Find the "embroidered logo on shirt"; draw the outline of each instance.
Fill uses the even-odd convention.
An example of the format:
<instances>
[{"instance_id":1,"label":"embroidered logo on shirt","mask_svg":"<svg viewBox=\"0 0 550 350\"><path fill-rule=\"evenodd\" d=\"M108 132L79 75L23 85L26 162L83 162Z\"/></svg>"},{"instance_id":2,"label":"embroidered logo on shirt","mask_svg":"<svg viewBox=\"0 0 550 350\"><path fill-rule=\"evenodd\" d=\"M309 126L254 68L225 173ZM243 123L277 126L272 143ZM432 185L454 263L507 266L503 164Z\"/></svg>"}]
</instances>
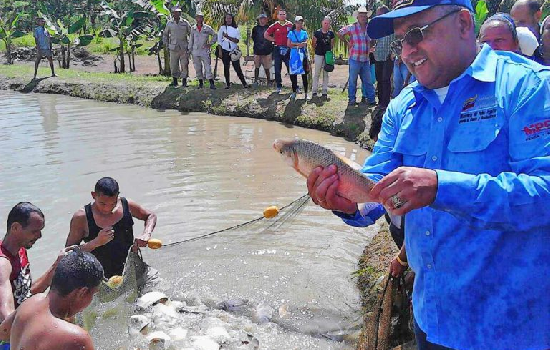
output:
<instances>
[{"instance_id":1,"label":"embroidered logo on shirt","mask_svg":"<svg viewBox=\"0 0 550 350\"><path fill-rule=\"evenodd\" d=\"M531 140L536 139L544 135L549 135L550 133L550 119L543 121L528 125L527 125L523 128L523 132L524 132L526 136L526 140Z\"/></svg>"},{"instance_id":2,"label":"embroidered logo on shirt","mask_svg":"<svg viewBox=\"0 0 550 350\"><path fill-rule=\"evenodd\" d=\"M478 95L475 95L475 96L466 100L463 106L462 111L463 112L474 107L476 99L477 99Z\"/></svg>"}]
</instances>

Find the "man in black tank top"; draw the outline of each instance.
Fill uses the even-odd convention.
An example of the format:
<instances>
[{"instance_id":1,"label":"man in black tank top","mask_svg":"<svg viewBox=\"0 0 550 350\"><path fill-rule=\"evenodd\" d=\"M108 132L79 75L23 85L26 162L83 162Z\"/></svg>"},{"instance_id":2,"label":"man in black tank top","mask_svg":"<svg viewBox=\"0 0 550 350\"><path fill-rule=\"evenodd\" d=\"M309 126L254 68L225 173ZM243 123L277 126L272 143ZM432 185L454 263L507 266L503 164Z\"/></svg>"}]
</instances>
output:
<instances>
[{"instance_id":1,"label":"man in black tank top","mask_svg":"<svg viewBox=\"0 0 550 350\"><path fill-rule=\"evenodd\" d=\"M156 224L156 215L134 202L123 197L119 197L119 190L118 183L110 177L104 177L96 183L95 190L91 193L94 201L86 205L74 214L71 221L69 235L66 242L66 246L84 243L80 246L82 250L91 252L103 265L105 277L109 278L114 275L122 275L129 248L145 247ZM133 229L133 217L146 222L142 235L134 238Z\"/></svg>"}]
</instances>

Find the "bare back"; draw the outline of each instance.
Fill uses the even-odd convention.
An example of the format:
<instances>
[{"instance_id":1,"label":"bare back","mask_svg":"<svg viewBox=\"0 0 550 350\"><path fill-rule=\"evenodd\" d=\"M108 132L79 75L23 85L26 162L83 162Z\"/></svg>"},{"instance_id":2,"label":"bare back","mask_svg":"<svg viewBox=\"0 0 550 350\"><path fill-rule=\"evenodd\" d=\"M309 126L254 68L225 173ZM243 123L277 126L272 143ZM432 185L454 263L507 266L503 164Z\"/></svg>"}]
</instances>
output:
<instances>
[{"instance_id":1,"label":"bare back","mask_svg":"<svg viewBox=\"0 0 550 350\"><path fill-rule=\"evenodd\" d=\"M39 350L93 350L92 340L86 331L79 327L54 316L50 311L48 300L46 294L38 294L29 299L17 309L11 330L10 345L12 349Z\"/></svg>"}]
</instances>

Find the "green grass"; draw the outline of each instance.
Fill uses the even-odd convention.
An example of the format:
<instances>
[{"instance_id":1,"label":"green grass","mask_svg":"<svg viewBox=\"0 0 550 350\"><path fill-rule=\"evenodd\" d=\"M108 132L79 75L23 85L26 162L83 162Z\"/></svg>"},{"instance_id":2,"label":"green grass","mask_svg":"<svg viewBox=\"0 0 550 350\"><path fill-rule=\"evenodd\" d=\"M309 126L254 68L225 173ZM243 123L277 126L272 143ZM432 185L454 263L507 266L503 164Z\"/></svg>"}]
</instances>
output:
<instances>
[{"instance_id":1,"label":"green grass","mask_svg":"<svg viewBox=\"0 0 550 350\"><path fill-rule=\"evenodd\" d=\"M97 72L88 72L72 69L61 69L56 67L56 73L60 78L67 79L81 79L100 82L133 82L137 83L166 82L171 81L170 77L158 76L131 75L130 73L120 74ZM0 65L0 74L11 78L22 77L32 77L34 73L34 67L31 65L23 65L16 64L12 65ZM51 73L49 67L44 60L39 68L38 75L40 77L48 77Z\"/></svg>"}]
</instances>

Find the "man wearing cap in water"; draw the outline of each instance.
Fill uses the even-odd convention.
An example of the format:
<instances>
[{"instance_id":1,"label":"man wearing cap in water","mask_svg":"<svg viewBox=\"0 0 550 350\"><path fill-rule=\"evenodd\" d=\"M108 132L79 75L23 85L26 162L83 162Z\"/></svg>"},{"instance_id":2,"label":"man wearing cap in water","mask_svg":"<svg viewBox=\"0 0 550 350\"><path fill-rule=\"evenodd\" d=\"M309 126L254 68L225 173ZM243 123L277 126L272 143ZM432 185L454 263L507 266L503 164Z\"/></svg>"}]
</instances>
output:
<instances>
[{"instance_id":1,"label":"man wearing cap in water","mask_svg":"<svg viewBox=\"0 0 550 350\"><path fill-rule=\"evenodd\" d=\"M373 19L368 26L369 37L375 39L394 33L397 40L391 45L417 79L389 104L373 153L365 162L363 172L378 182L371 191L372 200L381 203L394 215L406 215L405 235L408 263L416 275L413 294L415 331L419 349L520 349L541 350L550 348L550 299L547 294L550 283L550 216L541 211L550 200L550 70L518 55L493 50L486 44L479 51L476 41L472 6L470 0L406 0L397 4L394 10ZM314 169L307 182L309 192L313 200L324 208L333 210L349 224L366 226L374 220L362 206L336 195L339 179L334 166Z\"/></svg>"},{"instance_id":2,"label":"man wearing cap in water","mask_svg":"<svg viewBox=\"0 0 550 350\"><path fill-rule=\"evenodd\" d=\"M172 10L172 15L173 19L168 22L163 32L163 43L170 51L170 67L173 80L170 86L177 86L178 82L177 79L181 77L182 81L182 86L187 86L189 55L188 45L189 35L191 31L191 27L188 21L180 18L182 10L179 6L175 6Z\"/></svg>"},{"instance_id":3,"label":"man wearing cap in water","mask_svg":"<svg viewBox=\"0 0 550 350\"><path fill-rule=\"evenodd\" d=\"M123 197L119 197L119 187L117 181L110 177L104 177L97 181L94 190L91 194L94 202L86 205L75 213L71 220L69 234L66 243L66 247L84 242L79 246L82 250L91 252L100 261L103 266L105 277L109 278L115 275L122 275L129 249L133 246L135 249L146 246L156 225L156 215L138 204ZM145 222L143 232L140 236L134 238L133 229L133 217Z\"/></svg>"}]
</instances>

